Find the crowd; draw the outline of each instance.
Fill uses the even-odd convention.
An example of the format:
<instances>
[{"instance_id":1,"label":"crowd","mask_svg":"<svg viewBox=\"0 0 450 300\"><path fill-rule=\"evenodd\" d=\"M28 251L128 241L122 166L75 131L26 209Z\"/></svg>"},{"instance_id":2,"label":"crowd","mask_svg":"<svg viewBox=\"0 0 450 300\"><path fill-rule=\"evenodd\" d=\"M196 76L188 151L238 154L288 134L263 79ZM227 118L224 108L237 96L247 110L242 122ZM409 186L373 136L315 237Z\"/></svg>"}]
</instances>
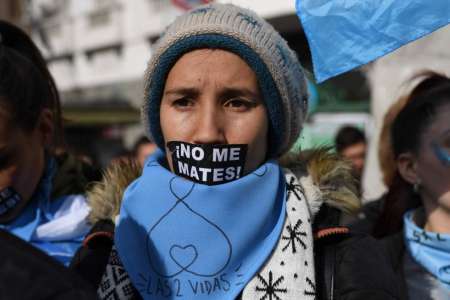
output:
<instances>
[{"instance_id":1,"label":"crowd","mask_svg":"<svg viewBox=\"0 0 450 300\"><path fill-rule=\"evenodd\" d=\"M142 138L135 144L134 159L116 159L97 181L88 165L64 151L60 103L56 86L38 49L24 32L9 23L0 23L0 299L380 299L450 299L450 78L429 70L413 78L415 85L409 93L397 101L385 116L379 155L388 191L379 199L361 206L359 181L365 164L366 138L357 128L345 127L336 136L336 153L320 147L291 154L289 150L298 137L306 117L308 98L305 75L296 55L273 27L251 11L229 4L211 4L196 8L176 19L161 36L146 70L142 124L150 139Z\"/></svg>"}]
</instances>

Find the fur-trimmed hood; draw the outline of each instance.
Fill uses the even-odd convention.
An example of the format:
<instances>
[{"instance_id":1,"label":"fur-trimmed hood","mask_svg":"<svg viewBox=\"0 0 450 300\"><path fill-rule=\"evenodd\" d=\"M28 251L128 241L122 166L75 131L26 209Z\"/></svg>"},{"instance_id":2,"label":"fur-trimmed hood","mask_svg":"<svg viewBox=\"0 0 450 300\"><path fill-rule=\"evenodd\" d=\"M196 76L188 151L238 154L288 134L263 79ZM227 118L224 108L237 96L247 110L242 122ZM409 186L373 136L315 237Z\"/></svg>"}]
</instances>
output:
<instances>
[{"instance_id":1,"label":"fur-trimmed hood","mask_svg":"<svg viewBox=\"0 0 450 300\"><path fill-rule=\"evenodd\" d=\"M313 215L315 215L323 203L336 208L346 213L352 214L358 211L360 207L360 200L357 194L357 182L351 174L351 167L345 162L338 158L338 156L324 148L317 148L319 149L304 151L297 154L289 154L280 159L280 165L291 170L297 177L305 188L305 193ZM104 173L102 181L93 184L87 195L91 210L89 217L89 222L93 224L101 220L110 220L114 222L119 212L123 194L127 186L133 181L141 175L141 167L131 160L121 160L110 165Z\"/></svg>"},{"instance_id":2,"label":"fur-trimmed hood","mask_svg":"<svg viewBox=\"0 0 450 300\"><path fill-rule=\"evenodd\" d=\"M304 190L311 207L313 216L324 202L327 204L349 214L354 214L361 208L361 202L358 194L357 181L351 171L351 165L347 162L343 160L336 154L332 152L327 148L321 148L306 150L299 153L289 153L280 159L280 165L291 170L297 177L303 185L313 185L309 192L310 193L314 192L314 195L308 195L308 189Z\"/></svg>"}]
</instances>

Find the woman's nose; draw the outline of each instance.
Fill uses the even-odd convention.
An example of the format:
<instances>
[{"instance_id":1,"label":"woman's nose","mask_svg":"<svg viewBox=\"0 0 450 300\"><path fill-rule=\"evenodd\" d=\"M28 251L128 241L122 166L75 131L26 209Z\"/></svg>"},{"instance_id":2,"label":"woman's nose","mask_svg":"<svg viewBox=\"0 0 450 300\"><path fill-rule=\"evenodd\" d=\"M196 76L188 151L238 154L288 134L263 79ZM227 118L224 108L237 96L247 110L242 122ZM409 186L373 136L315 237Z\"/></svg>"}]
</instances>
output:
<instances>
[{"instance_id":1,"label":"woman's nose","mask_svg":"<svg viewBox=\"0 0 450 300\"><path fill-rule=\"evenodd\" d=\"M196 127L193 139L194 144L222 144L226 143L224 128L223 123L223 117L220 109L214 105L209 105L199 111L199 115L197 117Z\"/></svg>"}]
</instances>

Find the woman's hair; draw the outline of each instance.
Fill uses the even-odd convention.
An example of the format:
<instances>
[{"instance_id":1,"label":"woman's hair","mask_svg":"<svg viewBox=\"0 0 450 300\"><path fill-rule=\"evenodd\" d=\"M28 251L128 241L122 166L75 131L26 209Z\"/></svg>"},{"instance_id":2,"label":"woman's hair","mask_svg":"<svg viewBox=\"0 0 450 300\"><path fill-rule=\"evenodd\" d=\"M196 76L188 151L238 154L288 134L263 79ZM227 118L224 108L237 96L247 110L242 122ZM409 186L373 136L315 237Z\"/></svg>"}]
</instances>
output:
<instances>
[{"instance_id":1,"label":"woman's hair","mask_svg":"<svg viewBox=\"0 0 450 300\"><path fill-rule=\"evenodd\" d=\"M407 97L403 96L393 104L391 106L386 113L383 119L383 123L381 128L379 141L378 152L378 158L380 167L383 177L383 181L386 186L390 186L392 183L397 171L395 158L393 152L391 144L391 129L393 121L405 104Z\"/></svg>"},{"instance_id":2,"label":"woman's hair","mask_svg":"<svg viewBox=\"0 0 450 300\"><path fill-rule=\"evenodd\" d=\"M363 131L356 127L352 126L345 126L341 128L340 128L336 136L335 141L336 150L339 154L340 153L344 150L350 146L360 143L366 143L366 139L364 134Z\"/></svg>"},{"instance_id":3,"label":"woman's hair","mask_svg":"<svg viewBox=\"0 0 450 300\"><path fill-rule=\"evenodd\" d=\"M416 153L419 151L423 135L425 131L435 119L437 113L443 105L450 103L450 79L443 75L430 71L426 71L415 76L410 80L421 80L404 99L398 100L404 104L393 120L390 129L390 144L393 157L396 161L401 153ZM384 197L384 207L379 219L374 229L374 235L377 237L385 236L401 230L403 223L403 214L408 210L420 206L421 202L419 195L413 191L412 185L403 179L398 170L396 170L390 180L387 193Z\"/></svg>"},{"instance_id":4,"label":"woman's hair","mask_svg":"<svg viewBox=\"0 0 450 300\"><path fill-rule=\"evenodd\" d=\"M0 106L8 115L10 124L24 130L29 131L36 127L40 115L43 109L48 109L52 111L54 120L54 133L53 142L54 146L59 146L63 144L62 133L62 124L60 102L59 95L54 81L46 65L44 58L36 46L24 31L8 23L0 20Z\"/></svg>"}]
</instances>

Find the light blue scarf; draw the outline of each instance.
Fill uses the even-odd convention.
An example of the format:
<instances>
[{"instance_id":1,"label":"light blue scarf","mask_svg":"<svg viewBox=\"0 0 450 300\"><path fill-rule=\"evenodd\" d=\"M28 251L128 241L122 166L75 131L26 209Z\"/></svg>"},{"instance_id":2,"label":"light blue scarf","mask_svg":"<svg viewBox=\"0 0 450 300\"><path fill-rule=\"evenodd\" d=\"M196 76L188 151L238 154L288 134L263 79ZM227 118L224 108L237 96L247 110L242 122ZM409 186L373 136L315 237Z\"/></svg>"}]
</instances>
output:
<instances>
[{"instance_id":1,"label":"light blue scarf","mask_svg":"<svg viewBox=\"0 0 450 300\"><path fill-rule=\"evenodd\" d=\"M267 259L278 241L285 220L285 180L281 169L275 161L269 161L250 174L231 182L212 186L198 184L177 176L162 166L160 162L164 160L164 153L159 151L147 160L142 175L129 186L125 192L115 236L115 244L120 258L132 282L144 299L235 299Z\"/></svg>"},{"instance_id":2,"label":"light blue scarf","mask_svg":"<svg viewBox=\"0 0 450 300\"><path fill-rule=\"evenodd\" d=\"M51 201L50 196L52 188L52 180L56 170L56 160L49 158L45 171L32 198L25 208L21 215L11 222L7 224L0 224L0 228L10 232L45 252L62 263L68 265L75 252L81 245L82 240L89 230L89 226L86 221L86 219L89 209L84 197L80 195L73 195L61 197Z\"/></svg>"},{"instance_id":3,"label":"light blue scarf","mask_svg":"<svg viewBox=\"0 0 450 300\"><path fill-rule=\"evenodd\" d=\"M446 289L450 291L450 235L446 234L440 234L426 231L416 225L413 220L415 210L407 212L404 216L404 232L406 245L409 252L413 258L429 272L435 276L443 285Z\"/></svg>"}]
</instances>

